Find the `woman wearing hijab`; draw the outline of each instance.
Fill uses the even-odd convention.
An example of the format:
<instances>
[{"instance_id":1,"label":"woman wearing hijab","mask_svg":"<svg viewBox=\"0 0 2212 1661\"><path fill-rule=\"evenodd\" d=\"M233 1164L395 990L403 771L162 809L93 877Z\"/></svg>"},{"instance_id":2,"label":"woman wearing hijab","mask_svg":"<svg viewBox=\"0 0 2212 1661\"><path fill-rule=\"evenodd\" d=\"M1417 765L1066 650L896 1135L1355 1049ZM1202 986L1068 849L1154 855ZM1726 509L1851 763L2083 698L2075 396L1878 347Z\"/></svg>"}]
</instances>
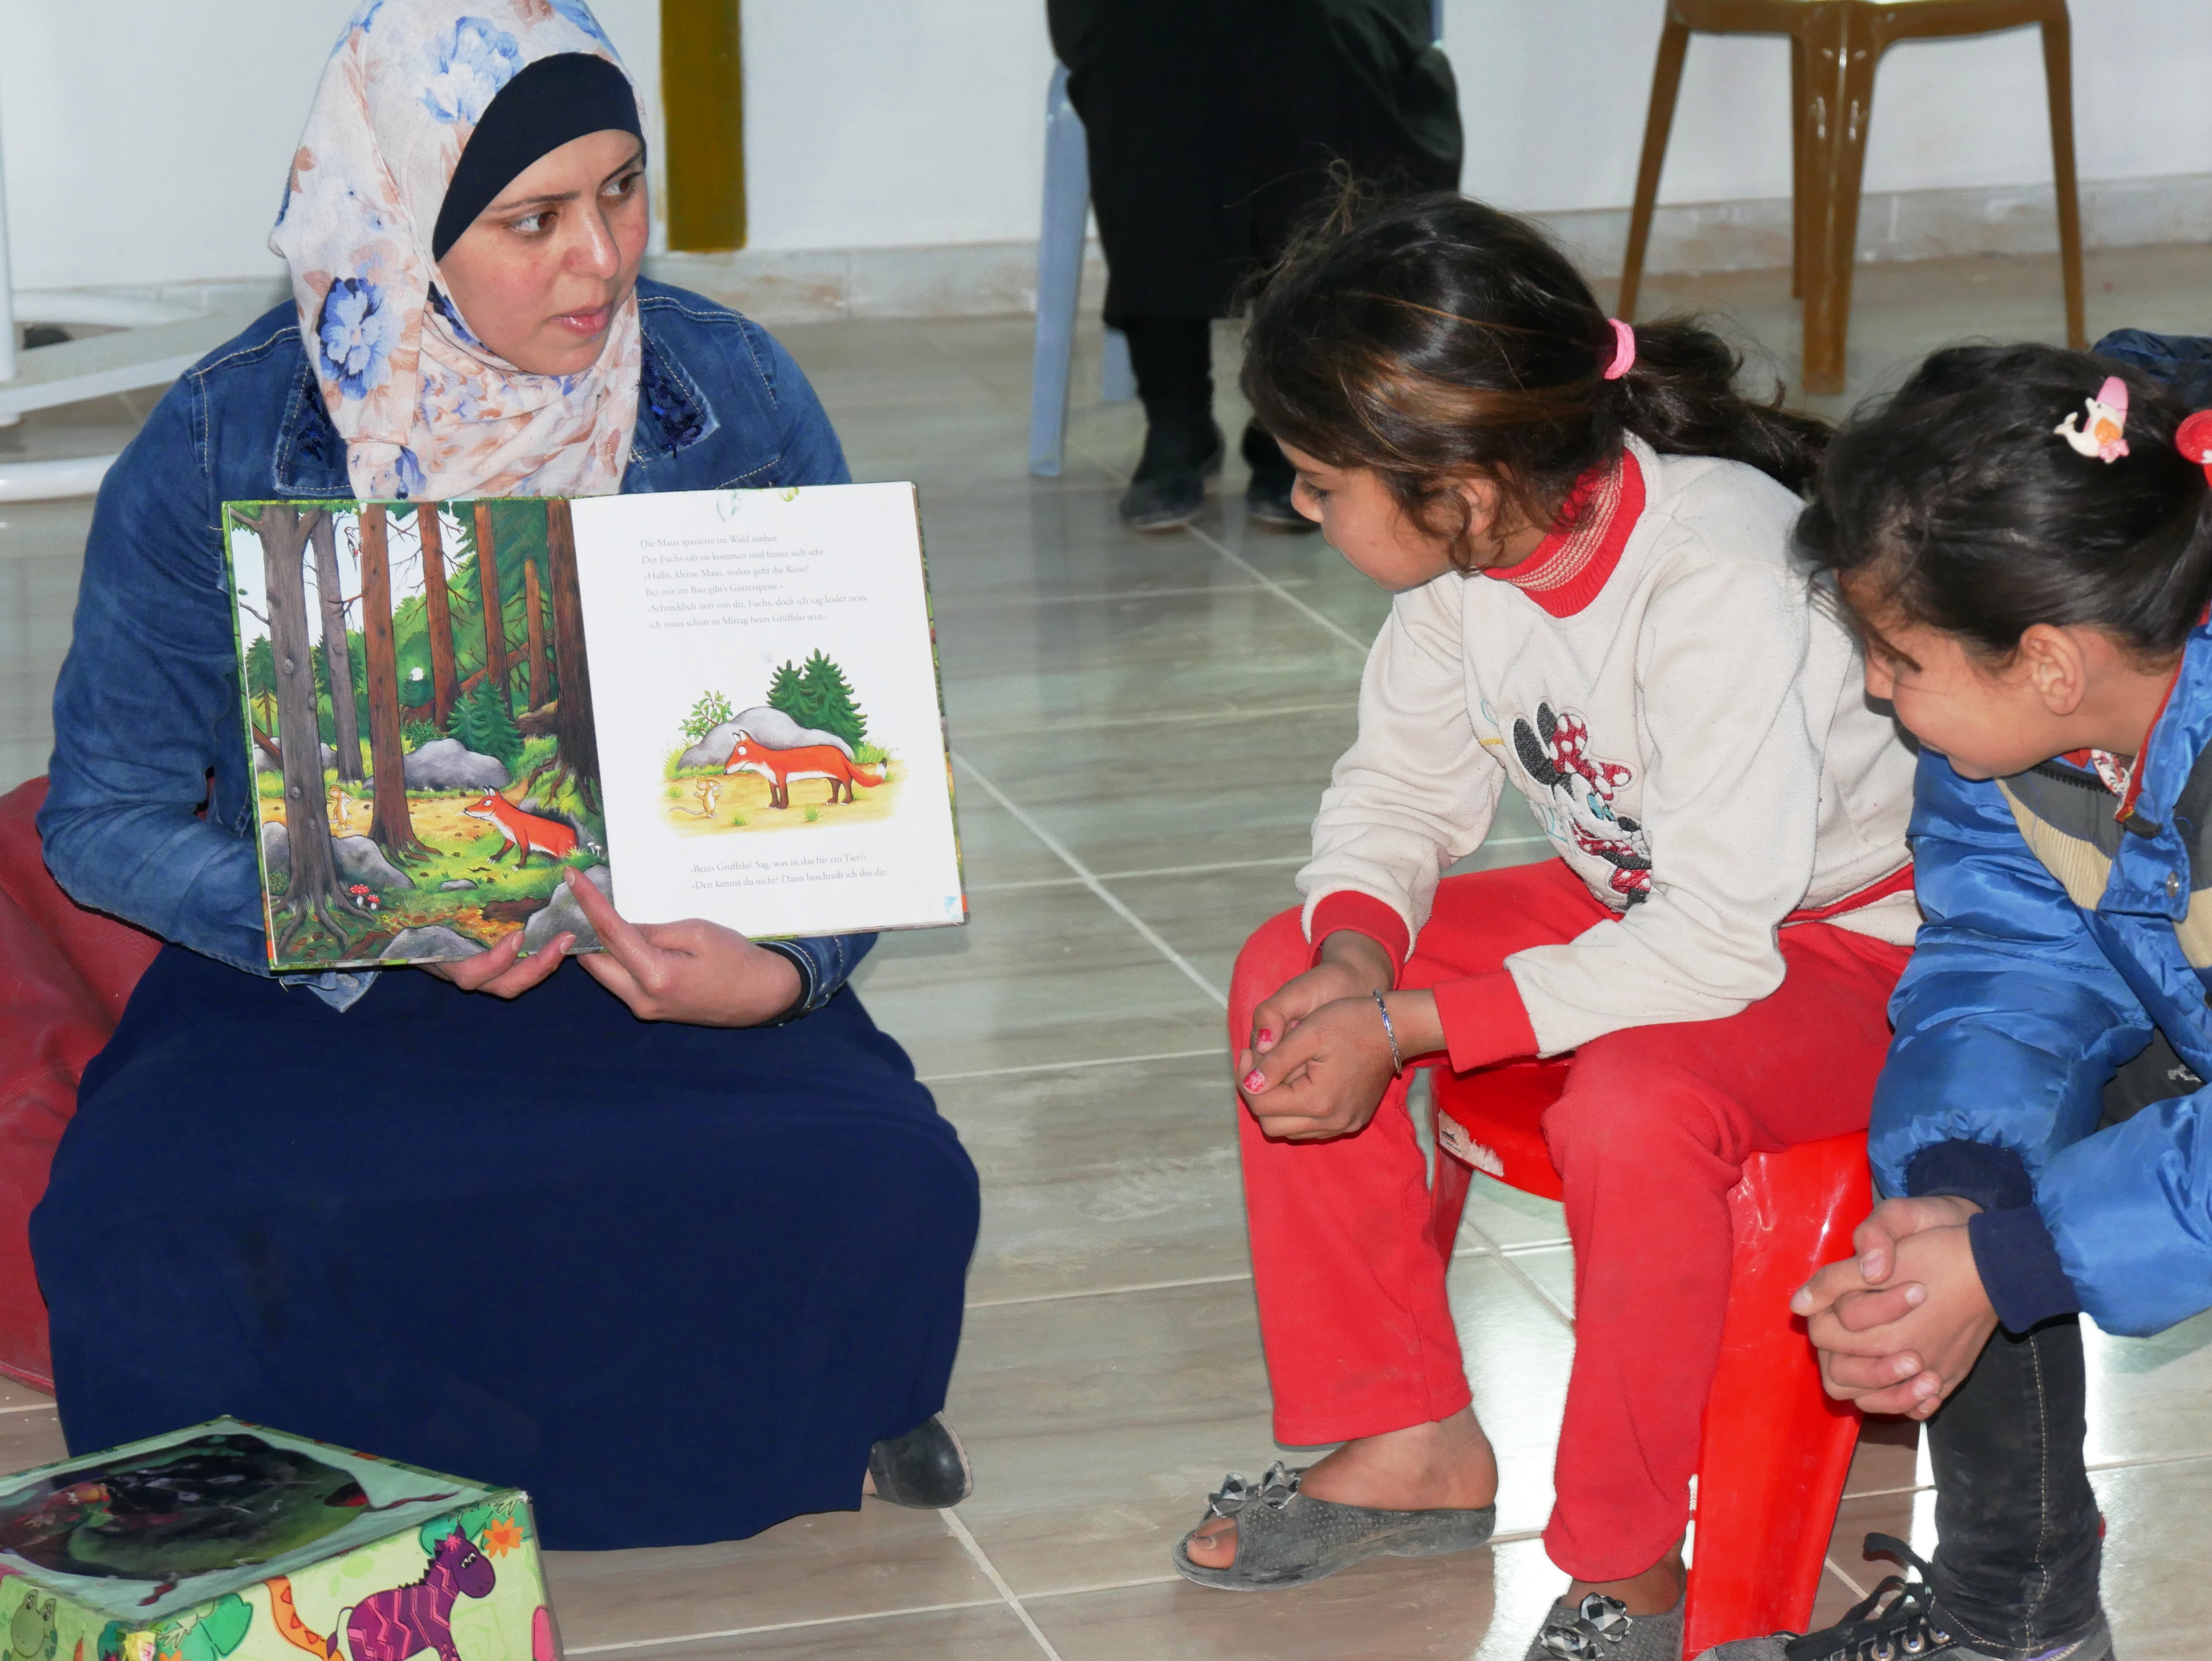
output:
<instances>
[{"instance_id":1,"label":"woman wearing hijab","mask_svg":"<svg viewBox=\"0 0 2212 1661\"><path fill-rule=\"evenodd\" d=\"M965 1456L940 1418L978 1207L974 1169L901 1051L843 985L870 937L756 944L703 922L633 928L586 883L576 896L607 950L574 959L501 949L427 970L271 978L266 968L249 777L218 521L224 501L576 495L846 482L848 472L827 417L793 361L757 326L700 297L637 277L647 233L641 130L631 83L582 0L364 0L323 74L271 245L290 265L295 301L265 316L173 386L103 485L89 540L41 830L51 869L76 897L167 940L83 1086L33 1228L65 1434L80 1452L226 1414L531 1492L547 1544L590 1549L738 1538L796 1513L854 1507L865 1486L901 1503L945 1506L967 1493Z\"/></svg>"}]
</instances>

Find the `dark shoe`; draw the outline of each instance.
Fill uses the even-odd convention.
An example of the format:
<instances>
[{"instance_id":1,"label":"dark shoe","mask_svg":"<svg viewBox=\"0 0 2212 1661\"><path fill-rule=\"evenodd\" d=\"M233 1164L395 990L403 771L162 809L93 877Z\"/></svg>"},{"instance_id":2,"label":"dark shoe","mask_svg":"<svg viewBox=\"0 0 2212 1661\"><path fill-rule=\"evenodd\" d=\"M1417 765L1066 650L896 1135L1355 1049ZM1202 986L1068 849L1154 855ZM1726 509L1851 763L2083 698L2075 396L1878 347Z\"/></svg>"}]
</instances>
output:
<instances>
[{"instance_id":1,"label":"dark shoe","mask_svg":"<svg viewBox=\"0 0 2212 1661\"><path fill-rule=\"evenodd\" d=\"M973 1475L965 1451L956 1433L939 1414L903 1436L876 1442L872 1448L867 1466L877 1496L890 1503L915 1509L947 1509L967 1499L973 1491Z\"/></svg>"},{"instance_id":2,"label":"dark shoe","mask_svg":"<svg viewBox=\"0 0 2212 1661\"><path fill-rule=\"evenodd\" d=\"M1620 1601L1593 1591L1574 1605L1556 1600L1529 1650L1525 1661L1583 1661L1584 1658L1605 1658L1605 1661L1682 1661L1684 1606L1680 1601L1673 1609L1655 1616L1631 1616Z\"/></svg>"},{"instance_id":3,"label":"dark shoe","mask_svg":"<svg viewBox=\"0 0 2212 1661\"><path fill-rule=\"evenodd\" d=\"M1172 1564L1183 1577L1198 1584L1233 1591L1275 1590L1305 1585L1378 1555L1434 1556L1474 1548L1487 1542L1494 1529L1496 1508L1387 1511L1317 1500L1298 1492L1304 1469L1290 1469L1277 1461L1255 1487L1233 1471L1225 1478L1223 1489L1209 1496L1209 1517L1235 1517L1238 1524L1235 1557L1226 1569L1198 1565L1188 1556L1188 1535L1171 1552Z\"/></svg>"},{"instance_id":4,"label":"dark shoe","mask_svg":"<svg viewBox=\"0 0 2212 1661\"><path fill-rule=\"evenodd\" d=\"M1292 500L1297 475L1273 437L1256 425L1249 425L1243 435L1240 449L1251 472L1246 496L1248 515L1256 524L1288 532L1316 532L1319 524L1298 511Z\"/></svg>"},{"instance_id":5,"label":"dark shoe","mask_svg":"<svg viewBox=\"0 0 2212 1661\"><path fill-rule=\"evenodd\" d=\"M1145 451L1130 487L1120 504L1120 516L1132 529L1149 532L1176 529L1194 521L1202 509L1208 480L1220 472L1225 446L1220 430L1209 417L1200 425L1154 425L1148 428Z\"/></svg>"},{"instance_id":6,"label":"dark shoe","mask_svg":"<svg viewBox=\"0 0 2212 1661\"><path fill-rule=\"evenodd\" d=\"M1888 1575L1835 1626L1802 1635L1786 1633L1729 1642L1704 1652L1697 1661L2004 1661L2011 1649L1989 1640L1971 1640L1958 1631L1933 1599L1927 1564L1894 1536L1872 1533L1866 1537L1865 1552L1891 1555L1908 1563L1917 1579ZM2111 1661L2114 1650L2109 1624L2100 1611L2088 1632L2034 1652L2033 1661Z\"/></svg>"}]
</instances>

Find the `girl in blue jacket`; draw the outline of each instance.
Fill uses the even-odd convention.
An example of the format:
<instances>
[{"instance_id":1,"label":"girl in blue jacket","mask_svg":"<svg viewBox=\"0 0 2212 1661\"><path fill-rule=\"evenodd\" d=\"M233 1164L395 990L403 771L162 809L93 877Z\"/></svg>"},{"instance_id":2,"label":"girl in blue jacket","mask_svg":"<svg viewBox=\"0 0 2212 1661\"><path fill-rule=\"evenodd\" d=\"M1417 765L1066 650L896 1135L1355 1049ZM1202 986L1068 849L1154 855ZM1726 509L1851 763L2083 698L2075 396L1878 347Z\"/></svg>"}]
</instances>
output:
<instances>
[{"instance_id":1,"label":"girl in blue jacket","mask_svg":"<svg viewBox=\"0 0 2212 1661\"><path fill-rule=\"evenodd\" d=\"M1876 1096L1869 1138L1882 1203L1856 1236L1857 1256L1828 1268L1798 1294L1834 1395L1928 1421L1940 1546L1917 1583L1890 1579L1836 1629L1722 1646L1729 1660L1887 1654L2101 1660L2112 1642L2099 1600L2100 1516L2084 1466L2085 1373L2078 1315L2113 1333L2153 1334L2212 1305L2212 1147L2203 1078L2212 1075L2212 421L2121 360L2031 345L1939 351L1891 399L1838 437L1798 537L1865 636L1869 696L1888 702L1922 747L1911 834L1923 928L1891 1007L1896 1033Z\"/></svg>"}]
</instances>

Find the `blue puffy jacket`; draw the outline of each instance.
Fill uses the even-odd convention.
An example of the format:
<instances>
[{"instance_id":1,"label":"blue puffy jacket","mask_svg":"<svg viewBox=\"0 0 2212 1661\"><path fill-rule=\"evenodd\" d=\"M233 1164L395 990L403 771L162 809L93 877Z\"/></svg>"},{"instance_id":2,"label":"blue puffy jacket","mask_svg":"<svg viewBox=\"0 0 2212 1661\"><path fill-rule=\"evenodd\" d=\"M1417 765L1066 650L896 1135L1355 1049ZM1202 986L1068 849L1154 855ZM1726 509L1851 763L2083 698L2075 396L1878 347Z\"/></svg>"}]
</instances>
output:
<instances>
[{"instance_id":1,"label":"blue puffy jacket","mask_svg":"<svg viewBox=\"0 0 2212 1661\"><path fill-rule=\"evenodd\" d=\"M1969 1226L1978 1265L2004 1325L2016 1331L2052 1314L2081 1309L2110 1332L2149 1334L2212 1305L2212 1092L2199 1085L2212 1071L2212 630L2191 635L2176 683L2137 762L2138 788L2127 815L2094 771L2055 760L2006 780L1968 782L1935 753L1922 756L1911 834L1924 925L1891 1008L1897 1031L1874 1104L1870 1151L1884 1192L1963 1195L1990 1208ZM2197 1076L2175 1069L2179 1093L2100 1129L2103 1086L2157 1031Z\"/></svg>"}]
</instances>

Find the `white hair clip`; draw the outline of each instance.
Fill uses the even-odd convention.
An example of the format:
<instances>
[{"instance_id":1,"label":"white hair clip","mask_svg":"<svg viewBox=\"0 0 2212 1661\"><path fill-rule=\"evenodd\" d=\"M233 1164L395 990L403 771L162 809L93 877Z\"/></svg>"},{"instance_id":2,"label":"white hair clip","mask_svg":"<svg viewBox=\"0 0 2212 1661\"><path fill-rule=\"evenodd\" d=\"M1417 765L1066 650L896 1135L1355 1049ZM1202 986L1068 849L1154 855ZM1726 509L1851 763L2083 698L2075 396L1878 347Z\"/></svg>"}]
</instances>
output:
<instances>
[{"instance_id":1,"label":"white hair clip","mask_svg":"<svg viewBox=\"0 0 2212 1661\"><path fill-rule=\"evenodd\" d=\"M2086 400L2086 423L2077 429L2083 417L2071 413L2053 430L2080 454L2096 457L2108 464L2130 453L2124 433L2129 406L2129 392L2125 382L2115 375L2106 379L2095 396Z\"/></svg>"}]
</instances>

